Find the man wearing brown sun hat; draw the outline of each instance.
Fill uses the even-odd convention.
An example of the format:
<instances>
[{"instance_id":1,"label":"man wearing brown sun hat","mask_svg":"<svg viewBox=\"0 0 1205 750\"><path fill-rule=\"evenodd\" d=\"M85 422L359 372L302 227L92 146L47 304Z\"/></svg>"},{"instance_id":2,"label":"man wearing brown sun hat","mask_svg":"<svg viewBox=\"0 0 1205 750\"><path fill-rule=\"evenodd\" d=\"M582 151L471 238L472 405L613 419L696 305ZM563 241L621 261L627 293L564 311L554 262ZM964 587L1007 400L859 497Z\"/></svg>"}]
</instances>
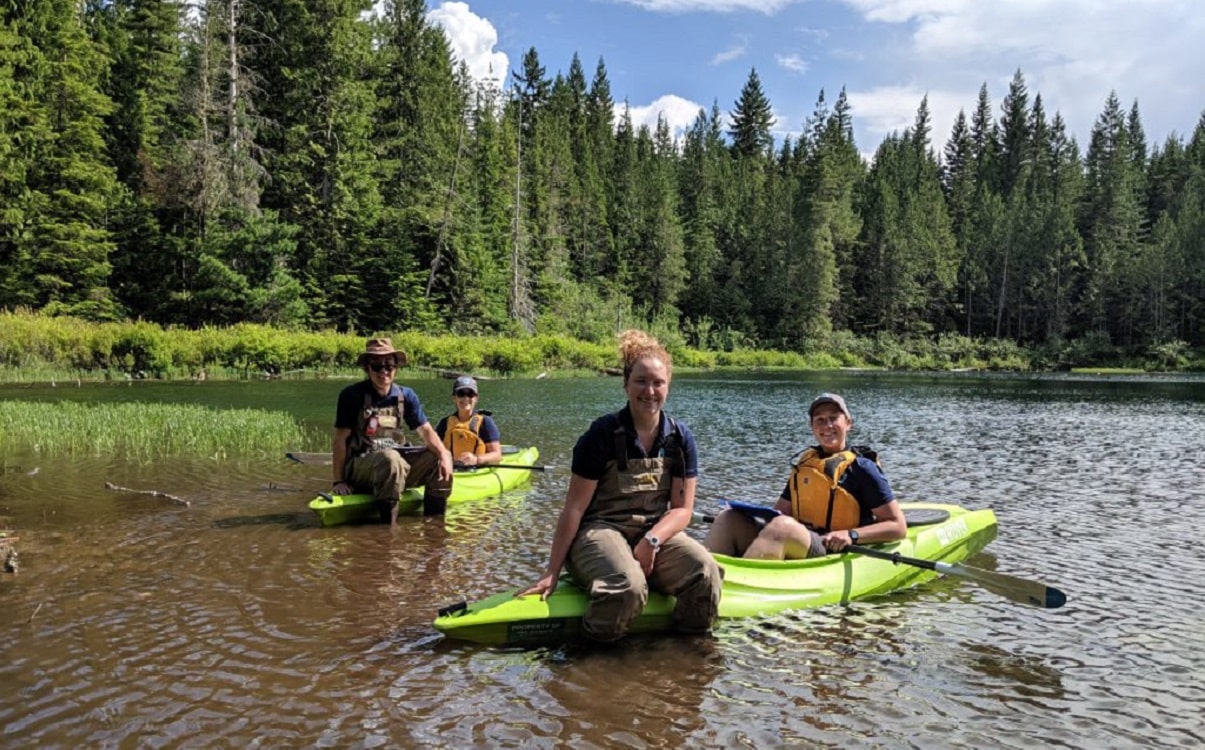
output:
<instances>
[{"instance_id":1,"label":"man wearing brown sun hat","mask_svg":"<svg viewBox=\"0 0 1205 750\"><path fill-rule=\"evenodd\" d=\"M372 338L367 341L365 351L357 357L357 365L365 371L366 379L343 388L338 398L332 444L333 466L333 490L336 494L371 493L376 501L382 520L396 525L400 493L411 487L424 487L423 515L435 515L444 513L452 484L452 457L428 420L417 395L412 389L394 383L397 368L406 365L406 354L395 348L390 338ZM406 427L416 433L423 446L410 446L405 431Z\"/></svg>"}]
</instances>

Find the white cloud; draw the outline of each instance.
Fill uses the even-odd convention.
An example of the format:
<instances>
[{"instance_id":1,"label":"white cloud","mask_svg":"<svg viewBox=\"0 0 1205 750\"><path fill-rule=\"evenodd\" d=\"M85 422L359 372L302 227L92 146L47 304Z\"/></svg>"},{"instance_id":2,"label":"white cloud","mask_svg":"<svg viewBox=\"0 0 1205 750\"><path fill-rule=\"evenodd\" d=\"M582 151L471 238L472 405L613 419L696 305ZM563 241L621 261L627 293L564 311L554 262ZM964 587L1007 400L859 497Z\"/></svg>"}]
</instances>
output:
<instances>
[{"instance_id":1,"label":"white cloud","mask_svg":"<svg viewBox=\"0 0 1205 750\"><path fill-rule=\"evenodd\" d=\"M777 54L775 59L779 66L792 72L798 74L803 74L808 70L809 66L807 62L800 56L796 54L786 55Z\"/></svg>"},{"instance_id":2,"label":"white cloud","mask_svg":"<svg viewBox=\"0 0 1205 750\"><path fill-rule=\"evenodd\" d=\"M427 13L427 20L442 28L449 41L452 52L456 59L465 62L473 78L478 81L493 79L502 87L509 72L509 60L505 53L493 51L498 41L497 31L489 21L474 14L465 2L446 2Z\"/></svg>"},{"instance_id":3,"label":"white cloud","mask_svg":"<svg viewBox=\"0 0 1205 750\"><path fill-rule=\"evenodd\" d=\"M923 81L931 90L960 91L961 107L972 109L979 86L986 82L996 116L1014 71L1021 69L1031 100L1039 93L1049 116L1060 112L1082 147L1111 90L1127 108L1137 98L1144 125L1155 143L1172 131L1191 131L1203 104L1201 69L1205 69L1205 6L1193 0L1147 0L1125 3L1102 3L1096 0L1040 0L983 2L979 0L844 0L868 21L907 25L910 47L898 72L907 81ZM891 100L903 92L899 87L884 87L863 93L863 100L884 108L865 119L877 130L898 118L886 115ZM934 121L946 130L950 123L934 109Z\"/></svg>"},{"instance_id":4,"label":"white cloud","mask_svg":"<svg viewBox=\"0 0 1205 750\"><path fill-rule=\"evenodd\" d=\"M824 29L805 26L799 26L794 29L797 33L806 38L810 38L818 42L826 40L830 35L829 31Z\"/></svg>"},{"instance_id":5,"label":"white cloud","mask_svg":"<svg viewBox=\"0 0 1205 750\"><path fill-rule=\"evenodd\" d=\"M709 63L714 66L733 61L742 57L746 54L746 44L743 42L738 45L716 54Z\"/></svg>"},{"instance_id":6,"label":"white cloud","mask_svg":"<svg viewBox=\"0 0 1205 750\"><path fill-rule=\"evenodd\" d=\"M677 138L693 125L703 107L696 103L675 95L663 95L647 106L632 106L621 103L615 105L616 120L622 116L625 106L630 106L630 115L634 126L638 128L642 125L647 125L651 131L656 129L659 114L663 116L672 133Z\"/></svg>"},{"instance_id":7,"label":"white cloud","mask_svg":"<svg viewBox=\"0 0 1205 750\"><path fill-rule=\"evenodd\" d=\"M618 0L618 1L654 12L669 13L712 12L724 13L738 11L755 11L770 15L798 0Z\"/></svg>"},{"instance_id":8,"label":"white cloud","mask_svg":"<svg viewBox=\"0 0 1205 750\"><path fill-rule=\"evenodd\" d=\"M900 133L914 125L921 102L927 94L930 117L930 146L940 153L949 137L952 126L959 110L968 108L964 95L960 92L939 90L924 90L911 86L882 86L863 91L846 91L858 132L857 137L860 145L877 144L884 138L894 133Z\"/></svg>"}]
</instances>

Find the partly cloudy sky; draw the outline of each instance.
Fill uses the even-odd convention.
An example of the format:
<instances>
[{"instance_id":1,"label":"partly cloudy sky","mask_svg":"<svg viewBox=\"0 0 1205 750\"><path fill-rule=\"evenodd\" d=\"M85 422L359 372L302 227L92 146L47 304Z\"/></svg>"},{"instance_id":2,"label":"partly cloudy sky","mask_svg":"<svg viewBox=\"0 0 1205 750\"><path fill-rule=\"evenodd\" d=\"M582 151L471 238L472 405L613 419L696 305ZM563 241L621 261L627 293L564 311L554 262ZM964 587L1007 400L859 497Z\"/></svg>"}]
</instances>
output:
<instances>
[{"instance_id":1,"label":"partly cloudy sky","mask_svg":"<svg viewBox=\"0 0 1205 750\"><path fill-rule=\"evenodd\" d=\"M959 109L972 114L980 86L986 83L996 117L1015 71L1021 70L1031 95L1040 94L1048 116L1059 111L1084 151L1092 127L1112 90L1127 111L1136 99L1150 145L1157 145L1174 133L1188 139L1205 109L1205 5L1201 0L472 0L428 4L432 19L447 31L454 51L478 77L520 70L523 55L534 46L549 78L566 71L576 52L590 81L601 57L616 101L630 103L635 120L653 125L660 111L679 132L693 121L700 108L731 110L751 70L755 68L776 115L778 136L799 133L822 88L830 105L844 86L851 103L858 149L871 154L885 135L911 125L922 97L928 95L933 124L933 145L940 152Z\"/></svg>"}]
</instances>

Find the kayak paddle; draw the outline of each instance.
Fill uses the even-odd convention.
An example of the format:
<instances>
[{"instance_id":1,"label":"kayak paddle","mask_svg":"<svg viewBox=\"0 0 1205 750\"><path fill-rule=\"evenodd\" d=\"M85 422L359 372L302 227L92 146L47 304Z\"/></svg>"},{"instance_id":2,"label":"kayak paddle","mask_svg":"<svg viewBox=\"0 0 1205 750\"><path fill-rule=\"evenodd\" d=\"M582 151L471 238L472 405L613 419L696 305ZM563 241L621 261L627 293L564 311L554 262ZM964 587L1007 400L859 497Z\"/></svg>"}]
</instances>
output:
<instances>
[{"instance_id":1,"label":"kayak paddle","mask_svg":"<svg viewBox=\"0 0 1205 750\"><path fill-rule=\"evenodd\" d=\"M557 470L557 466L539 465L495 464L489 464L477 466L459 465L453 467L455 471L471 471L480 468L526 470L542 472ZM303 464L312 464L329 465L332 459L330 453L295 452L287 452L285 455L288 460Z\"/></svg>"},{"instance_id":2,"label":"kayak paddle","mask_svg":"<svg viewBox=\"0 0 1205 750\"><path fill-rule=\"evenodd\" d=\"M1015 602L1048 609L1059 608L1065 604L1066 596L1061 590L1038 582L954 563L945 563L903 556L895 552L888 552L861 545L848 545L845 551L890 561L896 564L906 564L946 574L970 579L996 594Z\"/></svg>"},{"instance_id":3,"label":"kayak paddle","mask_svg":"<svg viewBox=\"0 0 1205 750\"><path fill-rule=\"evenodd\" d=\"M294 462L303 464L328 465L332 464L332 452L315 452L291 451L285 453L285 457ZM556 469L558 467L550 466L503 464L493 464L493 468L530 470L543 472ZM502 445L502 453L505 455L519 452L519 448L512 445ZM399 448L413 449L419 452L426 450L425 446L399 446ZM470 470L476 467L456 465L455 470Z\"/></svg>"},{"instance_id":4,"label":"kayak paddle","mask_svg":"<svg viewBox=\"0 0 1205 750\"><path fill-rule=\"evenodd\" d=\"M544 472L557 469L557 466L537 465L497 464L467 465L455 464L453 470L460 471L470 471L478 469L508 469L529 470L533 471Z\"/></svg>"}]
</instances>

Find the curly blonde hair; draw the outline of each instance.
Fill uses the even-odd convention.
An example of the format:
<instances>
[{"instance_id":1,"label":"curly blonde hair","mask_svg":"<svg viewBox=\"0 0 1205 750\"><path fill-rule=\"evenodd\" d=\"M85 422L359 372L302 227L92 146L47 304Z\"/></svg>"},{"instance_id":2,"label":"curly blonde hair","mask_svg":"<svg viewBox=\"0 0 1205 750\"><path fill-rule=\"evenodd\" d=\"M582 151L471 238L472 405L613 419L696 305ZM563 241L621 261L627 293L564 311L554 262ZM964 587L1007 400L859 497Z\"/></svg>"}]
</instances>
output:
<instances>
[{"instance_id":1,"label":"curly blonde hair","mask_svg":"<svg viewBox=\"0 0 1205 750\"><path fill-rule=\"evenodd\" d=\"M668 351L653 337L647 333L636 329L629 329L619 334L619 351L623 369L623 375L625 385L636 362L642 359L651 357L660 359L665 365L667 375L672 375L672 358Z\"/></svg>"}]
</instances>

